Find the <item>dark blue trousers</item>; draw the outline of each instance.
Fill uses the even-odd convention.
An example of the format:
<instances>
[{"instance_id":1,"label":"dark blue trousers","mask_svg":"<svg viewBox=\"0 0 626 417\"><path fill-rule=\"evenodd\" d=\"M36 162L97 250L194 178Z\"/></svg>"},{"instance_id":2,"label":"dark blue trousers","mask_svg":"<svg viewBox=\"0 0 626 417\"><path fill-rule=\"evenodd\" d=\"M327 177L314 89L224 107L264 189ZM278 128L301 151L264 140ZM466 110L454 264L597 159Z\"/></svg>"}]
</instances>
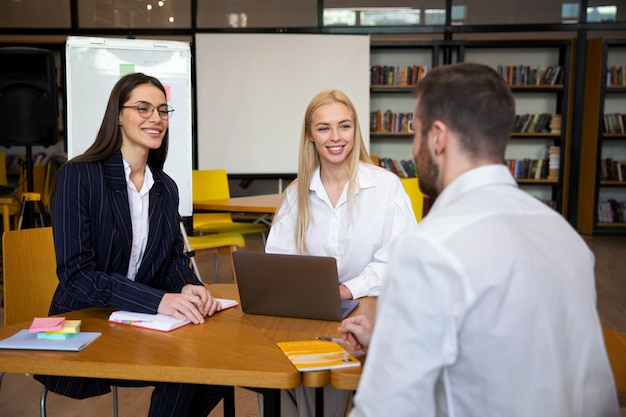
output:
<instances>
[{"instance_id":1,"label":"dark blue trousers","mask_svg":"<svg viewBox=\"0 0 626 417\"><path fill-rule=\"evenodd\" d=\"M110 393L110 386L127 387L141 387L154 386L148 417L206 417L225 395L231 392L235 388L227 386L140 381L118 380L48 376L38 375L34 377L46 385L49 390L58 394L80 399ZM93 390L96 385L99 390Z\"/></svg>"}]
</instances>

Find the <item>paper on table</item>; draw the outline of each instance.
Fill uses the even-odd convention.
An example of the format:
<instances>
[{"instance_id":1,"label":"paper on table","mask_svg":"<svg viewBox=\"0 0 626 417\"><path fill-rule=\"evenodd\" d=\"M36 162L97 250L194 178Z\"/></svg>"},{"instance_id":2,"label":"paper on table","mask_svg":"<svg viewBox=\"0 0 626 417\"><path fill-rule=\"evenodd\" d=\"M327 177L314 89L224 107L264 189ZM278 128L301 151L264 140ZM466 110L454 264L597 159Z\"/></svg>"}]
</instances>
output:
<instances>
[{"instance_id":1,"label":"paper on table","mask_svg":"<svg viewBox=\"0 0 626 417\"><path fill-rule=\"evenodd\" d=\"M0 349L14 349L37 350L79 351L98 338L102 334L99 332L80 332L71 338L63 340L52 340L38 339L37 334L25 329L12 336L0 341Z\"/></svg>"},{"instance_id":2,"label":"paper on table","mask_svg":"<svg viewBox=\"0 0 626 417\"><path fill-rule=\"evenodd\" d=\"M109 317L108 321L115 323L129 325L136 327L162 331L170 331L191 323L191 321L186 319L182 320L175 317L163 314L151 314L122 311L114 311Z\"/></svg>"},{"instance_id":3,"label":"paper on table","mask_svg":"<svg viewBox=\"0 0 626 417\"><path fill-rule=\"evenodd\" d=\"M221 309L222 310L224 310L238 305L239 304L236 300L220 298L214 298L220 303Z\"/></svg>"},{"instance_id":4,"label":"paper on table","mask_svg":"<svg viewBox=\"0 0 626 417\"><path fill-rule=\"evenodd\" d=\"M186 319L182 320L175 317L163 314L153 314L139 313L127 311L114 311L109 317L108 321L120 324L124 324L142 328L169 332L192 322ZM221 307L221 311L235 306L239 304L236 300L216 298Z\"/></svg>"},{"instance_id":5,"label":"paper on table","mask_svg":"<svg viewBox=\"0 0 626 417\"><path fill-rule=\"evenodd\" d=\"M62 329L65 321L65 317L45 317L41 318L35 318L32 323L29 329L30 332L53 331L57 331Z\"/></svg>"}]
</instances>

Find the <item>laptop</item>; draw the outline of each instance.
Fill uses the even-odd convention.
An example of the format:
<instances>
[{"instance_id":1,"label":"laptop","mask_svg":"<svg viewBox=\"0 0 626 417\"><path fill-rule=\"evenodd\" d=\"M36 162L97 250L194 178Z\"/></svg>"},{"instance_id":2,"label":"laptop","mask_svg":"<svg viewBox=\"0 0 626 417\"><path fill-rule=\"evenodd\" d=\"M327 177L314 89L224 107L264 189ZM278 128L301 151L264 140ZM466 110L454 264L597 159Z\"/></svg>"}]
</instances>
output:
<instances>
[{"instance_id":1,"label":"laptop","mask_svg":"<svg viewBox=\"0 0 626 417\"><path fill-rule=\"evenodd\" d=\"M355 300L340 300L338 275L335 257L275 254L246 251L234 251L232 257L243 313L335 321L340 321L358 306L359 302Z\"/></svg>"}]
</instances>

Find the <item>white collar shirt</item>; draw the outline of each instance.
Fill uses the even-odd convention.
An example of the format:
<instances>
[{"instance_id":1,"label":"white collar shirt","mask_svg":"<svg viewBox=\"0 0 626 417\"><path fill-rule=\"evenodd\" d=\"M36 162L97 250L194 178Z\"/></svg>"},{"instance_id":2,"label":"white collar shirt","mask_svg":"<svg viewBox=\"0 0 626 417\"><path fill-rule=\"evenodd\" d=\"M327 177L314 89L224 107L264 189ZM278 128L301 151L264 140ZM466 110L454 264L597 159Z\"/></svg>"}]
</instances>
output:
<instances>
[{"instance_id":1,"label":"white collar shirt","mask_svg":"<svg viewBox=\"0 0 626 417\"><path fill-rule=\"evenodd\" d=\"M127 191L131 218L132 232L132 241L131 252L127 276L130 280L134 280L141 263L147 243L149 230L149 192L154 183L153 175L148 165L145 166L143 184L141 190L137 190L134 184L130 179L131 167L124 159L123 161L127 186Z\"/></svg>"},{"instance_id":2,"label":"white collar shirt","mask_svg":"<svg viewBox=\"0 0 626 417\"><path fill-rule=\"evenodd\" d=\"M416 222L410 200L401 182L397 176L377 166L360 163L358 169L358 188L350 204L347 199L348 183L334 208L321 182L319 165L312 176L309 195L310 209L309 223L306 233L306 243L310 255L334 257L337 261L339 281L348 287L354 298L370 295L378 295L381 282L389 255L389 244L399 235L414 226ZM268 236L265 250L269 253L297 254L295 235L295 229L297 214L297 186L287 187L284 201L277 214Z\"/></svg>"},{"instance_id":3,"label":"white collar shirt","mask_svg":"<svg viewBox=\"0 0 626 417\"><path fill-rule=\"evenodd\" d=\"M597 313L593 255L579 235L560 215L519 188L504 165L490 165L466 172L446 187L419 226L396 241L378 303L375 328L351 417L371 416L538 417L570 417L619 416L616 392Z\"/></svg>"}]
</instances>

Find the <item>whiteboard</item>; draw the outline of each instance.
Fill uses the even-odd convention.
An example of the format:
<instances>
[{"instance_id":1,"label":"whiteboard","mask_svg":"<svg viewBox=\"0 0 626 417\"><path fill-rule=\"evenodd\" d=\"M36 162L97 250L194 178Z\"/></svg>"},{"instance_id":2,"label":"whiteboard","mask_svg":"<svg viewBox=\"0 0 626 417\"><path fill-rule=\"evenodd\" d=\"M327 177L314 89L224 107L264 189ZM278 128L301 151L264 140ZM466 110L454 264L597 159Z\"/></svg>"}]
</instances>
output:
<instances>
[{"instance_id":1,"label":"whiteboard","mask_svg":"<svg viewBox=\"0 0 626 417\"><path fill-rule=\"evenodd\" d=\"M341 89L355 105L367 149L369 149L369 73L370 43L368 35L294 34L207 34L195 34L196 87L198 143L198 169L225 168L229 174L295 174L297 170L299 143L305 110L311 99L319 92L326 89Z\"/></svg>"},{"instance_id":2,"label":"whiteboard","mask_svg":"<svg viewBox=\"0 0 626 417\"><path fill-rule=\"evenodd\" d=\"M93 142L100 127L110 93L114 85L122 76L132 72L141 72L159 79L165 87L168 94L168 102L176 110L169 122L169 148L164 170L178 185L180 197L179 212L182 217L191 216L193 211L191 175L192 167L192 105L191 82L191 55L189 43L171 41L128 39L112 39L70 36L66 41L67 145L69 158L83 153Z\"/></svg>"}]
</instances>

